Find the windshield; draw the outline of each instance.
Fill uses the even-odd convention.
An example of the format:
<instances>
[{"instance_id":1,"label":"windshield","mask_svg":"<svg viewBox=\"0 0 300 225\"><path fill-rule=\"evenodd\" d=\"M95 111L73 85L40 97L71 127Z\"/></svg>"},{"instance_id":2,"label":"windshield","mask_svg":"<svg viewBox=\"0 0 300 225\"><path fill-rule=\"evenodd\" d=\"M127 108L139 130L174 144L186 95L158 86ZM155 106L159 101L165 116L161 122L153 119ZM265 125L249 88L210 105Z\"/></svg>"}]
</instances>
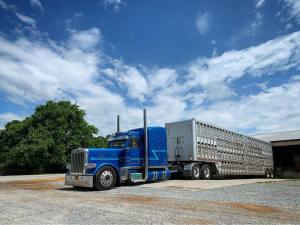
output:
<instances>
[{"instance_id":1,"label":"windshield","mask_svg":"<svg viewBox=\"0 0 300 225\"><path fill-rule=\"evenodd\" d=\"M126 141L128 140L124 139L126 140L117 140L109 141L108 144L108 148L122 148L126 146Z\"/></svg>"}]
</instances>

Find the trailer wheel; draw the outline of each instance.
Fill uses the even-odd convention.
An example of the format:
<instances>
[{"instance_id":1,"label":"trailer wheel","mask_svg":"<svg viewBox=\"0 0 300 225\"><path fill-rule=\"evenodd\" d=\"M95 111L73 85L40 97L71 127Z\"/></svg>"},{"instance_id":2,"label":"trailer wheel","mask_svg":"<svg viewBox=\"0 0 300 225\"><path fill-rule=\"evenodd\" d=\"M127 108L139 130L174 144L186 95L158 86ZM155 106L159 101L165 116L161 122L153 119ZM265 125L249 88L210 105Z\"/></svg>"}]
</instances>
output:
<instances>
[{"instance_id":1,"label":"trailer wheel","mask_svg":"<svg viewBox=\"0 0 300 225\"><path fill-rule=\"evenodd\" d=\"M206 180L210 180L211 178L211 168L206 164L204 164L201 168L201 173L202 171L201 176L202 174L202 179Z\"/></svg>"},{"instance_id":2,"label":"trailer wheel","mask_svg":"<svg viewBox=\"0 0 300 225\"><path fill-rule=\"evenodd\" d=\"M201 176L201 172L200 167L198 164L193 164L192 169L192 173L190 177L192 180L199 180Z\"/></svg>"},{"instance_id":3,"label":"trailer wheel","mask_svg":"<svg viewBox=\"0 0 300 225\"><path fill-rule=\"evenodd\" d=\"M273 169L269 169L269 178L274 178L274 174Z\"/></svg>"},{"instance_id":4,"label":"trailer wheel","mask_svg":"<svg viewBox=\"0 0 300 225\"><path fill-rule=\"evenodd\" d=\"M95 187L99 190L108 190L114 187L116 182L116 175L115 171L112 167L108 166L104 166L96 173L95 180Z\"/></svg>"},{"instance_id":5,"label":"trailer wheel","mask_svg":"<svg viewBox=\"0 0 300 225\"><path fill-rule=\"evenodd\" d=\"M270 178L270 171L271 170L267 169L265 171L265 176L266 178Z\"/></svg>"}]
</instances>

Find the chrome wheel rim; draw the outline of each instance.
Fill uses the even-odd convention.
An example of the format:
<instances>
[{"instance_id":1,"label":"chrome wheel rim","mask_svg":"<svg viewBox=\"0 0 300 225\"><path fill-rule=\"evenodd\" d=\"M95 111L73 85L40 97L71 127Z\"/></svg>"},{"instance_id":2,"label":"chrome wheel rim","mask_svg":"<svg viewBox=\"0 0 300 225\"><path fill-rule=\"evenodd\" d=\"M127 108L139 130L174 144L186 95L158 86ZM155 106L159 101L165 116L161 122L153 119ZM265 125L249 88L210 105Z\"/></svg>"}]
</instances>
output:
<instances>
[{"instance_id":1,"label":"chrome wheel rim","mask_svg":"<svg viewBox=\"0 0 300 225\"><path fill-rule=\"evenodd\" d=\"M205 168L204 171L204 175L207 179L210 175L210 171L209 168Z\"/></svg>"},{"instance_id":2,"label":"chrome wheel rim","mask_svg":"<svg viewBox=\"0 0 300 225\"><path fill-rule=\"evenodd\" d=\"M101 174L100 181L100 182L102 185L107 187L111 185L113 181L113 176L111 172L109 171L105 171Z\"/></svg>"},{"instance_id":3,"label":"chrome wheel rim","mask_svg":"<svg viewBox=\"0 0 300 225\"><path fill-rule=\"evenodd\" d=\"M199 177L200 173L200 171L199 167L194 167L194 177L197 177L195 178Z\"/></svg>"}]
</instances>

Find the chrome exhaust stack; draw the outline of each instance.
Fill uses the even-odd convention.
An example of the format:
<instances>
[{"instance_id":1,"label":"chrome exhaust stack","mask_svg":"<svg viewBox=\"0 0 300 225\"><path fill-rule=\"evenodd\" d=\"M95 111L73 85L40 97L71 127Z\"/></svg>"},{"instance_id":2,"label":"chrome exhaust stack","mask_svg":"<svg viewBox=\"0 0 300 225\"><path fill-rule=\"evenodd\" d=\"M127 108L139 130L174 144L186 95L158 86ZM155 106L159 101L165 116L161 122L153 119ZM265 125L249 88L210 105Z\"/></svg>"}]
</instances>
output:
<instances>
[{"instance_id":1,"label":"chrome exhaust stack","mask_svg":"<svg viewBox=\"0 0 300 225\"><path fill-rule=\"evenodd\" d=\"M146 109L143 110L144 120L144 180L145 182L148 178L148 140L147 123L147 113Z\"/></svg>"},{"instance_id":2,"label":"chrome exhaust stack","mask_svg":"<svg viewBox=\"0 0 300 225\"><path fill-rule=\"evenodd\" d=\"M120 132L121 128L120 125L121 121L120 123L120 117L118 114L117 119L117 132Z\"/></svg>"}]
</instances>

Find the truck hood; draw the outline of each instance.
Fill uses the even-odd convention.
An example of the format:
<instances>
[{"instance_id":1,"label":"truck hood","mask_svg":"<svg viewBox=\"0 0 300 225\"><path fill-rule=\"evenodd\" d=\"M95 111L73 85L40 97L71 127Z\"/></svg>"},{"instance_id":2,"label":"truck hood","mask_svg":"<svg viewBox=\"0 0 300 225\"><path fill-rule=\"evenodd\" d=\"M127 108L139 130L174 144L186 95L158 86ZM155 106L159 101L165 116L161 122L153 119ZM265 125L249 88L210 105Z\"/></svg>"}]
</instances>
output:
<instances>
[{"instance_id":1,"label":"truck hood","mask_svg":"<svg viewBox=\"0 0 300 225\"><path fill-rule=\"evenodd\" d=\"M94 149L92 148L87 150L89 150L88 156L89 154L89 159L88 161L92 163L96 161L101 161L105 160L108 161L115 160L119 160L123 149Z\"/></svg>"}]
</instances>

